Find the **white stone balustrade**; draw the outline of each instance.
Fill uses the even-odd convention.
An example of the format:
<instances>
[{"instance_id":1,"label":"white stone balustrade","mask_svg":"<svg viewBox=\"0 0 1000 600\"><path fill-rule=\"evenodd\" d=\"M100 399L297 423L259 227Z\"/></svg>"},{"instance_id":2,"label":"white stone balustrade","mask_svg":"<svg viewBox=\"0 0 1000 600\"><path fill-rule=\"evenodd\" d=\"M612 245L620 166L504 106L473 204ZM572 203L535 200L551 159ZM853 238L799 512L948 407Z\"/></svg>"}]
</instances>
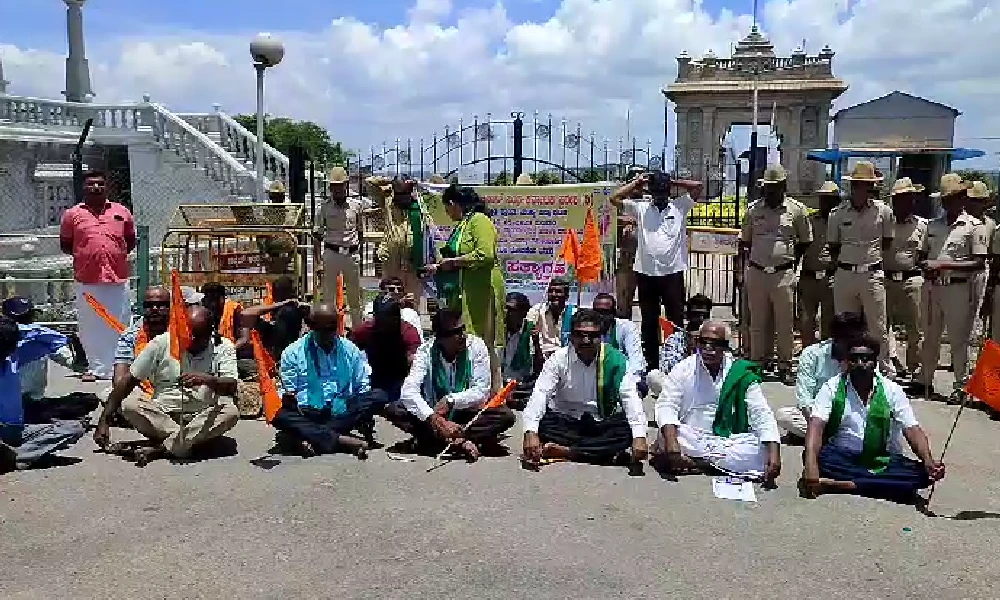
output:
<instances>
[{"instance_id":1,"label":"white stone balustrade","mask_svg":"<svg viewBox=\"0 0 1000 600\"><path fill-rule=\"evenodd\" d=\"M142 124L141 112L146 108L142 104L108 105L77 103L35 98L11 96L0 96L0 122L7 124L47 127L81 128L88 118L94 118L94 127L111 129L137 131Z\"/></svg>"},{"instance_id":2,"label":"white stone balustrade","mask_svg":"<svg viewBox=\"0 0 1000 600\"><path fill-rule=\"evenodd\" d=\"M229 153L190 123L155 103L151 103L147 105L151 111L152 133L156 141L166 150L170 150L186 162L205 170L212 178L226 186L236 196L253 195L255 175Z\"/></svg>"},{"instance_id":3,"label":"white stone balustrade","mask_svg":"<svg viewBox=\"0 0 1000 600\"><path fill-rule=\"evenodd\" d=\"M245 164L249 170L254 171L257 148L257 136L244 127L231 116L223 112L218 106L213 114L185 114L180 116L204 134L219 133L219 143L227 150L237 155ZM288 157L265 142L264 147L264 161L265 179L269 182L278 180L287 185L288 181L289 163Z\"/></svg>"}]
</instances>

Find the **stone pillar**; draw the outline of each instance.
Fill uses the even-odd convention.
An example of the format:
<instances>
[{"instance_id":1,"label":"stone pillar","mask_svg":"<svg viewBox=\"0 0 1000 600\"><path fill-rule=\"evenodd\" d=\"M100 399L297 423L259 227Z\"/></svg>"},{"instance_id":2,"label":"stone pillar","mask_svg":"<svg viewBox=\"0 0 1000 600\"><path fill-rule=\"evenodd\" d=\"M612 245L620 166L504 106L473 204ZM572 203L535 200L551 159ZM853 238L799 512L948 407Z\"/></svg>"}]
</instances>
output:
<instances>
[{"instance_id":1,"label":"stone pillar","mask_svg":"<svg viewBox=\"0 0 1000 600\"><path fill-rule=\"evenodd\" d=\"M711 159L711 154L717 142L713 138L715 129L716 111L716 107L703 107L703 116L701 134L701 153L698 157L698 163L696 167L692 167L692 171L698 180L704 180L706 174L705 169L706 163L706 159Z\"/></svg>"},{"instance_id":2,"label":"stone pillar","mask_svg":"<svg viewBox=\"0 0 1000 600\"><path fill-rule=\"evenodd\" d=\"M676 162L675 167L675 171L679 171L686 167L686 157L688 156L689 140L688 115L689 111L688 107L683 107L675 105L674 111L676 124L675 133L675 156Z\"/></svg>"},{"instance_id":3,"label":"stone pillar","mask_svg":"<svg viewBox=\"0 0 1000 600\"><path fill-rule=\"evenodd\" d=\"M805 107L801 105L795 105L788 108L787 128L784 134L782 149L784 153L789 182L788 190L790 194L807 193L813 191L804 189L802 180L803 166L805 155L801 147L802 115Z\"/></svg>"},{"instance_id":4,"label":"stone pillar","mask_svg":"<svg viewBox=\"0 0 1000 600\"><path fill-rule=\"evenodd\" d=\"M89 102L94 95L91 86L88 61L86 57L83 24L83 15L82 10L86 0L63 0L67 6L67 29L69 53L66 63L66 88L63 93L69 102Z\"/></svg>"},{"instance_id":5,"label":"stone pillar","mask_svg":"<svg viewBox=\"0 0 1000 600\"><path fill-rule=\"evenodd\" d=\"M4 78L3 68L2 61L2 57L0 57L0 95L6 95L7 91L7 86L10 82Z\"/></svg>"}]
</instances>

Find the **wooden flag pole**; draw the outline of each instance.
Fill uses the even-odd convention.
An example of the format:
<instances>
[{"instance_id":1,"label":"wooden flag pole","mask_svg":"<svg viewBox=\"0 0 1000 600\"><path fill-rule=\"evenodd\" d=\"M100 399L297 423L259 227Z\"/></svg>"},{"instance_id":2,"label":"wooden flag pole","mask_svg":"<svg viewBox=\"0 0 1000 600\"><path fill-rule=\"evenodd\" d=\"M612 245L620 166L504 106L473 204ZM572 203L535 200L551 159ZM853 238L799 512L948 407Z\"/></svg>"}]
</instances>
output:
<instances>
[{"instance_id":1,"label":"wooden flag pole","mask_svg":"<svg viewBox=\"0 0 1000 600\"><path fill-rule=\"evenodd\" d=\"M963 392L962 397L962 401L957 412L948 436L947 437L945 442L938 462L943 463L947 451L957 427L961 415L968 403L969 394ZM936 482L934 482L931 487L925 505L925 510L929 510L930 503L936 488Z\"/></svg>"},{"instance_id":2,"label":"wooden flag pole","mask_svg":"<svg viewBox=\"0 0 1000 600\"><path fill-rule=\"evenodd\" d=\"M439 468L445 464L448 464L448 461L442 461L443 457L450 451L455 442L453 441L449 441L445 448L435 457L435 464L429 468L424 472L428 473ZM472 424L487 410L488 403L485 403L484 406L469 422L462 426L462 433L466 432L469 426Z\"/></svg>"}]
</instances>

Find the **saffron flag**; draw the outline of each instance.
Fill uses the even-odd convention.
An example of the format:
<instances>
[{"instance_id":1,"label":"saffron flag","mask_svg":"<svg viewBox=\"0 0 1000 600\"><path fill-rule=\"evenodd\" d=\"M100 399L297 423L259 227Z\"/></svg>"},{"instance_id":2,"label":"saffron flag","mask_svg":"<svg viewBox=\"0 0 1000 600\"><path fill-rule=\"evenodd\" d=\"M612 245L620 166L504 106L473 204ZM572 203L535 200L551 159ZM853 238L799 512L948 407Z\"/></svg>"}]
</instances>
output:
<instances>
[{"instance_id":1,"label":"saffron flag","mask_svg":"<svg viewBox=\"0 0 1000 600\"><path fill-rule=\"evenodd\" d=\"M516 380L512 380L484 405L483 410L501 407L506 405L508 399L511 395L516 387L518 382Z\"/></svg>"},{"instance_id":2,"label":"saffron flag","mask_svg":"<svg viewBox=\"0 0 1000 600\"><path fill-rule=\"evenodd\" d=\"M661 329L663 340L665 340L674 333L676 328L674 324L669 320L662 316L659 319L659 324Z\"/></svg>"},{"instance_id":3,"label":"saffron flag","mask_svg":"<svg viewBox=\"0 0 1000 600\"><path fill-rule=\"evenodd\" d=\"M600 236L594 215L592 207L588 207L577 267L577 280L581 283L592 283L598 281L602 268L603 254L600 242Z\"/></svg>"},{"instance_id":4,"label":"saffron flag","mask_svg":"<svg viewBox=\"0 0 1000 600\"><path fill-rule=\"evenodd\" d=\"M563 261L569 266L577 267L580 253L580 248L578 239L575 230L571 228L567 228L565 232L562 244L557 254L556 258Z\"/></svg>"},{"instance_id":5,"label":"saffron flag","mask_svg":"<svg viewBox=\"0 0 1000 600\"><path fill-rule=\"evenodd\" d=\"M345 323L345 300L344 277L342 272L337 274L336 285L336 307L338 314L338 335L344 335L346 330Z\"/></svg>"},{"instance_id":6,"label":"saffron flag","mask_svg":"<svg viewBox=\"0 0 1000 600\"><path fill-rule=\"evenodd\" d=\"M273 377L275 369L275 362L273 358L264 346L258 330L254 329L251 333L251 341L258 374L258 381L261 394L264 414L269 424L280 409L282 404L280 395Z\"/></svg>"},{"instance_id":7,"label":"saffron flag","mask_svg":"<svg viewBox=\"0 0 1000 600\"><path fill-rule=\"evenodd\" d=\"M112 315L109 312L95 297L85 291L84 298L87 303L104 322L118 334L121 335L127 328ZM137 357L148 342L148 334L144 326L136 338L134 350L134 355ZM153 392L152 383L147 380L140 382L140 386L147 395L151 396Z\"/></svg>"},{"instance_id":8,"label":"saffron flag","mask_svg":"<svg viewBox=\"0 0 1000 600\"><path fill-rule=\"evenodd\" d=\"M1000 410L1000 345L992 339L987 339L980 353L974 370L965 388L966 393L985 403L996 410Z\"/></svg>"},{"instance_id":9,"label":"saffron flag","mask_svg":"<svg viewBox=\"0 0 1000 600\"><path fill-rule=\"evenodd\" d=\"M84 291L84 298L87 303L103 321L119 335L125 331L126 327L105 308L95 297Z\"/></svg>"},{"instance_id":10,"label":"saffron flag","mask_svg":"<svg viewBox=\"0 0 1000 600\"><path fill-rule=\"evenodd\" d=\"M182 354L190 347L191 335L187 315L187 310L180 284L178 272L174 269L171 273L171 298L169 320L170 352L173 358L180 361Z\"/></svg>"}]
</instances>

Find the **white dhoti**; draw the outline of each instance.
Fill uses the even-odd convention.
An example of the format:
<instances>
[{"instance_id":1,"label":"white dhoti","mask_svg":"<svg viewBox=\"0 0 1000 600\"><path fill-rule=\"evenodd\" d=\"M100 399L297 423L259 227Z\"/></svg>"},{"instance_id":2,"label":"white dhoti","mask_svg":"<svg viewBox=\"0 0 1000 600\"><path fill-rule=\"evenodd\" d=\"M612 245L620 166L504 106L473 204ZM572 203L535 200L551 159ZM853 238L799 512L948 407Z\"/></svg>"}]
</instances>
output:
<instances>
[{"instance_id":1,"label":"white dhoti","mask_svg":"<svg viewBox=\"0 0 1000 600\"><path fill-rule=\"evenodd\" d=\"M755 475L763 475L767 459L764 448L757 435L753 433L736 434L726 438L681 423L678 427L678 441L682 452L686 457L703 459L722 471L738 474ZM657 439L657 447L662 449L662 439Z\"/></svg>"},{"instance_id":2,"label":"white dhoti","mask_svg":"<svg viewBox=\"0 0 1000 600\"><path fill-rule=\"evenodd\" d=\"M779 427L788 433L801 438L805 439L808 424L802 410L797 407L794 406L790 407L785 407L777 409L775 413L776 420Z\"/></svg>"},{"instance_id":3,"label":"white dhoti","mask_svg":"<svg viewBox=\"0 0 1000 600\"><path fill-rule=\"evenodd\" d=\"M128 326L130 313L128 284L84 284L76 282L76 307L78 318L78 334L89 363L89 372L101 379L110 379L113 374L114 357L119 334L102 319L84 299L84 293L89 293L113 316L123 324Z\"/></svg>"}]
</instances>

